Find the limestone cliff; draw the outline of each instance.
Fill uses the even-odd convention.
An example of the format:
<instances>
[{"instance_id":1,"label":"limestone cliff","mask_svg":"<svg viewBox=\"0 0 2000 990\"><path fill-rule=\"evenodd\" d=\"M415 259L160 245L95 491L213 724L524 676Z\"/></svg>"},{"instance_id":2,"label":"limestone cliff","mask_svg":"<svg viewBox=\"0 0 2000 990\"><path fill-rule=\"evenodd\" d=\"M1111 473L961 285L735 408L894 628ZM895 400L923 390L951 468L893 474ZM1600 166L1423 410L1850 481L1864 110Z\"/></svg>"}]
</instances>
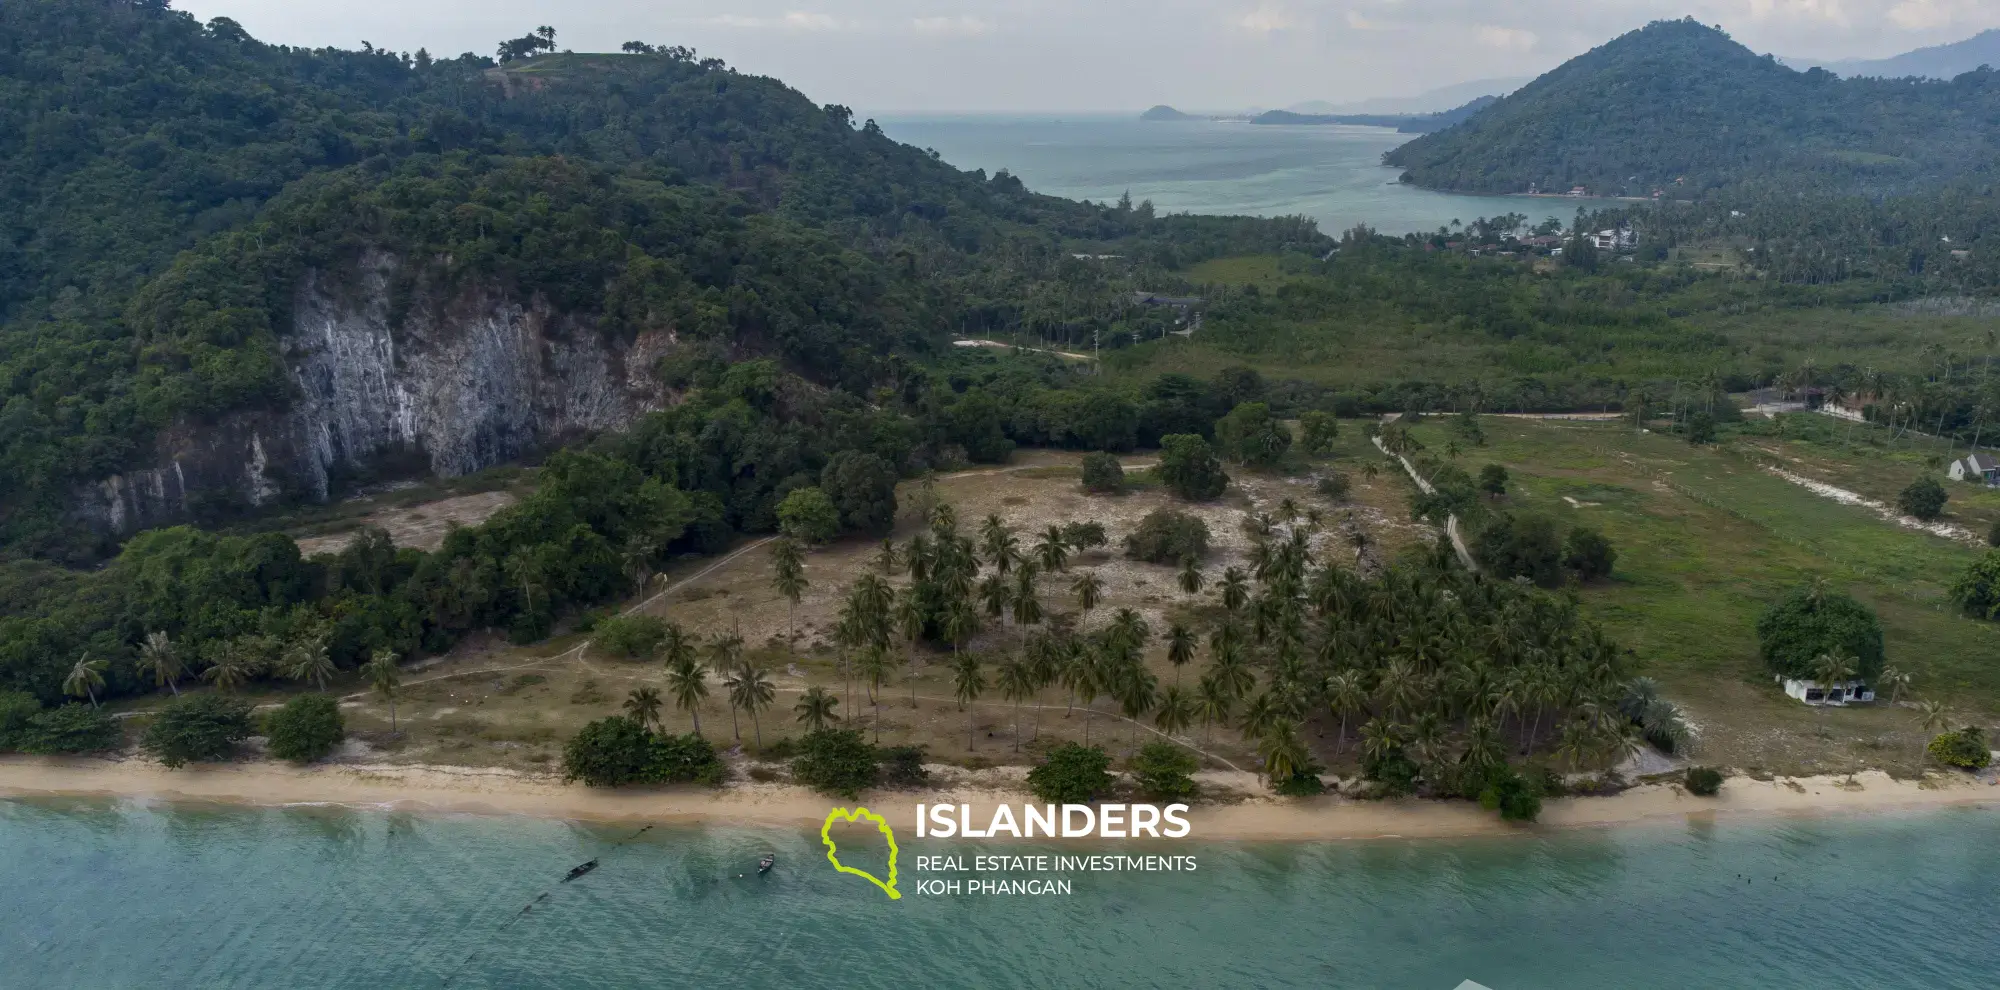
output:
<instances>
[{"instance_id":1,"label":"limestone cliff","mask_svg":"<svg viewBox=\"0 0 2000 990\"><path fill-rule=\"evenodd\" d=\"M400 260L375 253L349 272L308 272L296 290L290 326L280 345L294 387L289 409L234 414L216 423L178 425L158 437L151 468L105 479L80 492L78 514L85 523L120 534L228 509L252 508L287 498L326 501L351 479L388 474L454 476L470 473L582 435L622 427L664 400L651 366L672 342L666 334L643 335L634 342L606 341L589 321L553 311L538 301L523 302L484 284L443 289L417 278L399 314L395 302Z\"/></svg>"}]
</instances>

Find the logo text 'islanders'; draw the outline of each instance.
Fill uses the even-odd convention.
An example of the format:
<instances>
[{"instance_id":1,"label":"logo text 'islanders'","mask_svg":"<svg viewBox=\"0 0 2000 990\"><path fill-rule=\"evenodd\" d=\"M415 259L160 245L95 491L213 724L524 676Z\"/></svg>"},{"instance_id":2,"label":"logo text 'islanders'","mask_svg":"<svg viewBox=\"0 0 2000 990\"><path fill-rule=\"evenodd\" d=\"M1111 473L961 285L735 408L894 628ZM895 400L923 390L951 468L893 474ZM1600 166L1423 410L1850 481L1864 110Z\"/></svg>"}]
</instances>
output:
<instances>
[{"instance_id":1,"label":"logo text 'islanders'","mask_svg":"<svg viewBox=\"0 0 2000 990\"><path fill-rule=\"evenodd\" d=\"M1076 804L1022 805L1018 816L1013 805L996 805L982 830L975 827L971 805L917 805L916 833L919 838L989 838L993 837L1046 838L1182 838L1190 835L1190 826L1185 816L1190 806L1183 804L1158 805L1109 803L1098 806Z\"/></svg>"}]
</instances>

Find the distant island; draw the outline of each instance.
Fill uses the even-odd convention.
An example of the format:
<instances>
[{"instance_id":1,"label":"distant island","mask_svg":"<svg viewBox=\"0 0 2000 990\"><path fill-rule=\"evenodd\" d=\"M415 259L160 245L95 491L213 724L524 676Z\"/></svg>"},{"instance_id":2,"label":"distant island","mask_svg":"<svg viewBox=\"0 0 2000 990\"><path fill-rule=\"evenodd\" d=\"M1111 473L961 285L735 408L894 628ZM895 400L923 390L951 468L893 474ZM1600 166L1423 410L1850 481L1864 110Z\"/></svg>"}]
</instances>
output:
<instances>
[{"instance_id":1,"label":"distant island","mask_svg":"<svg viewBox=\"0 0 2000 990\"><path fill-rule=\"evenodd\" d=\"M1172 107L1164 105L1157 105L1144 112L1139 119L1143 121L1194 121L1206 119L1201 117L1184 113Z\"/></svg>"},{"instance_id":2,"label":"distant island","mask_svg":"<svg viewBox=\"0 0 2000 990\"><path fill-rule=\"evenodd\" d=\"M1487 107L1499 101L1500 97L1487 94L1449 111L1424 114L1306 114L1283 110L1273 110L1253 117L1249 123L1268 125L1348 125L1393 128L1403 133L1424 134L1445 129L1470 118Z\"/></svg>"}]
</instances>

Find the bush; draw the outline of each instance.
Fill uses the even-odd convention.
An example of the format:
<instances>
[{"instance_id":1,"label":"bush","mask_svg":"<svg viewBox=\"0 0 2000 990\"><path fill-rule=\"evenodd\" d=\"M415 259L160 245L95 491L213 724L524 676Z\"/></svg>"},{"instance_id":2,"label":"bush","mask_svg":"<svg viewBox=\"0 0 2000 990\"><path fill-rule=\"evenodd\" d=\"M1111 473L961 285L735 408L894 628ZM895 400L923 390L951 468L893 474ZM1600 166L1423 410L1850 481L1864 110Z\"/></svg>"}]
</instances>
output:
<instances>
[{"instance_id":1,"label":"bush","mask_svg":"<svg viewBox=\"0 0 2000 990\"><path fill-rule=\"evenodd\" d=\"M1502 464L1487 464L1481 469L1478 480L1479 491L1487 495L1497 497L1506 495L1509 481L1509 473Z\"/></svg>"},{"instance_id":2,"label":"bush","mask_svg":"<svg viewBox=\"0 0 2000 990\"><path fill-rule=\"evenodd\" d=\"M1063 539L1069 547L1081 551L1105 546L1109 542L1103 523L1073 521L1063 524L1062 529Z\"/></svg>"},{"instance_id":3,"label":"bush","mask_svg":"<svg viewBox=\"0 0 2000 990\"><path fill-rule=\"evenodd\" d=\"M1718 793L1724 779L1722 773L1713 767L1695 766L1687 769L1684 781L1686 789L1692 794L1698 796L1714 796Z\"/></svg>"},{"instance_id":4,"label":"bush","mask_svg":"<svg viewBox=\"0 0 2000 990\"><path fill-rule=\"evenodd\" d=\"M69 704L32 716L20 748L22 752L37 755L55 755L100 752L118 748L124 742L122 730L109 714L88 705Z\"/></svg>"},{"instance_id":5,"label":"bush","mask_svg":"<svg viewBox=\"0 0 2000 990\"><path fill-rule=\"evenodd\" d=\"M906 745L879 749L877 756L881 782L887 786L905 788L918 788L928 786L930 782L930 772L925 768L923 747Z\"/></svg>"},{"instance_id":6,"label":"bush","mask_svg":"<svg viewBox=\"0 0 2000 990\"><path fill-rule=\"evenodd\" d=\"M1991 763L1991 753L1980 729L1974 726L1967 726L1955 732L1941 733L1928 744L1927 751L1932 759L1943 765L1969 770L1983 769Z\"/></svg>"},{"instance_id":7,"label":"bush","mask_svg":"<svg viewBox=\"0 0 2000 990\"><path fill-rule=\"evenodd\" d=\"M344 738L344 723L336 702L323 694L310 694L295 698L265 717L265 734L268 738L270 752L274 757L301 763L309 763L327 756Z\"/></svg>"},{"instance_id":8,"label":"bush","mask_svg":"<svg viewBox=\"0 0 2000 990\"><path fill-rule=\"evenodd\" d=\"M1949 590L1950 597L1970 617L1982 619L2000 618L2000 550L1991 550L1968 566Z\"/></svg>"},{"instance_id":9,"label":"bush","mask_svg":"<svg viewBox=\"0 0 2000 990\"><path fill-rule=\"evenodd\" d=\"M1692 445L1713 443L1716 438L1716 423L1714 417L1704 411L1693 415L1685 426L1685 435L1688 442Z\"/></svg>"},{"instance_id":10,"label":"bush","mask_svg":"<svg viewBox=\"0 0 2000 990\"><path fill-rule=\"evenodd\" d=\"M1479 792L1478 801L1484 809L1498 811L1503 820L1513 822L1533 822L1539 815L1542 805L1542 797L1538 781L1520 774L1507 767L1496 767L1489 773L1487 785Z\"/></svg>"},{"instance_id":11,"label":"bush","mask_svg":"<svg viewBox=\"0 0 2000 990\"><path fill-rule=\"evenodd\" d=\"M879 455L867 452L841 451L831 456L821 474L820 488L827 494L838 511L841 524L848 529L879 536L886 535L893 529L897 512L896 485L899 477L894 467Z\"/></svg>"},{"instance_id":12,"label":"bush","mask_svg":"<svg viewBox=\"0 0 2000 990\"><path fill-rule=\"evenodd\" d=\"M1898 506L1904 513L1924 521L1934 520L1940 516L1949 497L1944 487L1934 478L1927 475L1919 478L1903 490L1898 497Z\"/></svg>"},{"instance_id":13,"label":"bush","mask_svg":"<svg viewBox=\"0 0 2000 990\"><path fill-rule=\"evenodd\" d=\"M1143 518L1139 528L1126 538L1126 556L1155 564L1178 564L1190 557L1200 559L1208 550L1209 530L1202 520L1187 513L1169 509L1156 509Z\"/></svg>"},{"instance_id":14,"label":"bush","mask_svg":"<svg viewBox=\"0 0 2000 990\"><path fill-rule=\"evenodd\" d=\"M1525 577L1541 587L1554 587L1561 583L1563 559L1554 522L1546 516L1527 513L1502 513L1495 516L1477 533L1470 548L1482 567L1499 579Z\"/></svg>"},{"instance_id":15,"label":"bush","mask_svg":"<svg viewBox=\"0 0 2000 990\"><path fill-rule=\"evenodd\" d=\"M792 773L798 782L819 791L852 799L861 791L875 785L878 773L877 754L857 730L839 730L827 729L808 734L801 743L799 755L792 760Z\"/></svg>"},{"instance_id":16,"label":"bush","mask_svg":"<svg viewBox=\"0 0 2000 990\"><path fill-rule=\"evenodd\" d=\"M1226 489L1229 479L1209 443L1198 434L1174 434L1161 437L1161 452L1158 474L1169 491L1184 500L1205 501L1218 497Z\"/></svg>"},{"instance_id":17,"label":"bush","mask_svg":"<svg viewBox=\"0 0 2000 990\"><path fill-rule=\"evenodd\" d=\"M1337 471L1331 471L1318 479L1317 488L1320 495L1335 501L1344 501L1351 493L1351 479L1344 473Z\"/></svg>"},{"instance_id":18,"label":"bush","mask_svg":"<svg viewBox=\"0 0 2000 990\"><path fill-rule=\"evenodd\" d=\"M0 752L20 750L26 745L34 717L42 713L42 706L34 696L22 692L0 691Z\"/></svg>"},{"instance_id":19,"label":"bush","mask_svg":"<svg viewBox=\"0 0 2000 990\"><path fill-rule=\"evenodd\" d=\"M1246 402L1238 405L1215 424L1217 445L1223 453L1248 466L1266 470L1277 467L1288 453L1293 442L1292 434L1284 424L1271 416L1268 405L1262 402Z\"/></svg>"},{"instance_id":20,"label":"bush","mask_svg":"<svg viewBox=\"0 0 2000 990\"><path fill-rule=\"evenodd\" d=\"M1111 757L1100 747L1087 747L1074 743L1064 743L1051 749L1043 761L1030 770L1028 778L1029 787L1039 801L1059 804L1086 803L1109 790L1114 781L1108 770Z\"/></svg>"},{"instance_id":21,"label":"bush","mask_svg":"<svg viewBox=\"0 0 2000 990\"><path fill-rule=\"evenodd\" d=\"M1872 683L1884 665L1883 631L1873 612L1850 596L1817 584L1798 587L1765 611L1756 625L1761 655L1771 673L1794 679L1811 679L1816 658L1824 654L1839 652L1858 659L1857 677Z\"/></svg>"},{"instance_id":22,"label":"bush","mask_svg":"<svg viewBox=\"0 0 2000 990\"><path fill-rule=\"evenodd\" d=\"M594 645L609 655L629 659L650 659L666 636L665 623L659 617L648 615L631 615L607 618L598 623L592 639Z\"/></svg>"},{"instance_id":23,"label":"bush","mask_svg":"<svg viewBox=\"0 0 2000 990\"><path fill-rule=\"evenodd\" d=\"M840 533L841 515L831 498L820 488L808 487L794 490L783 499L777 510L780 528L784 534L803 543L816 545L825 543L835 538Z\"/></svg>"},{"instance_id":24,"label":"bush","mask_svg":"<svg viewBox=\"0 0 2000 990\"><path fill-rule=\"evenodd\" d=\"M1316 765L1308 768L1300 768L1286 779L1275 783L1272 788L1277 795L1288 797L1309 797L1325 793L1325 785L1319 775L1323 768Z\"/></svg>"},{"instance_id":25,"label":"bush","mask_svg":"<svg viewBox=\"0 0 2000 990\"><path fill-rule=\"evenodd\" d=\"M1084 456L1081 466L1083 487L1089 492L1101 494L1114 494L1124 491L1125 478L1122 466L1116 457L1107 453L1091 453Z\"/></svg>"},{"instance_id":26,"label":"bush","mask_svg":"<svg viewBox=\"0 0 2000 990\"><path fill-rule=\"evenodd\" d=\"M1565 541L1563 553L1563 565L1583 583L1606 578L1611 574L1617 558L1617 552L1600 532L1591 528L1579 526L1572 529Z\"/></svg>"},{"instance_id":27,"label":"bush","mask_svg":"<svg viewBox=\"0 0 2000 990\"><path fill-rule=\"evenodd\" d=\"M1333 414L1316 410L1309 410L1300 415L1300 446L1307 455L1314 457L1327 457L1334 453L1338 430L1337 420Z\"/></svg>"},{"instance_id":28,"label":"bush","mask_svg":"<svg viewBox=\"0 0 2000 990\"><path fill-rule=\"evenodd\" d=\"M681 782L722 783L728 772L709 742L697 735L659 737L625 716L614 716L589 723L565 745L563 757L564 779L601 787Z\"/></svg>"},{"instance_id":29,"label":"bush","mask_svg":"<svg viewBox=\"0 0 2000 990\"><path fill-rule=\"evenodd\" d=\"M2000 521L1996 521L1989 529L1986 540L1989 547L2000 548Z\"/></svg>"},{"instance_id":30,"label":"bush","mask_svg":"<svg viewBox=\"0 0 2000 990\"><path fill-rule=\"evenodd\" d=\"M171 768L178 768L190 762L216 762L232 757L237 744L254 733L251 704L216 694L182 697L166 705L154 719L141 739L141 748Z\"/></svg>"},{"instance_id":31,"label":"bush","mask_svg":"<svg viewBox=\"0 0 2000 990\"><path fill-rule=\"evenodd\" d=\"M1401 746L1379 756L1364 756L1362 768L1364 778L1381 784L1383 794L1392 796L1412 793L1420 768L1402 752Z\"/></svg>"},{"instance_id":32,"label":"bush","mask_svg":"<svg viewBox=\"0 0 2000 990\"><path fill-rule=\"evenodd\" d=\"M1199 768L1199 762L1194 755L1182 747L1166 741L1156 741L1147 744L1131 759L1129 769L1142 795L1153 800L1183 799L1193 796L1197 789L1191 774Z\"/></svg>"}]
</instances>

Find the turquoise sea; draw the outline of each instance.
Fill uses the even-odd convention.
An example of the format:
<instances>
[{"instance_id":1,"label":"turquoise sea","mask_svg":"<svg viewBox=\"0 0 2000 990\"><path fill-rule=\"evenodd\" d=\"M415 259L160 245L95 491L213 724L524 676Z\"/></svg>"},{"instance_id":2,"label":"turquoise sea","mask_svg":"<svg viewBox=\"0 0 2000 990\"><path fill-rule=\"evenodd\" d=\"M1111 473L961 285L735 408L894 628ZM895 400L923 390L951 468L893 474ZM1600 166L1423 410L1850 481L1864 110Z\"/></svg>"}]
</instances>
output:
<instances>
[{"instance_id":1,"label":"turquoise sea","mask_svg":"<svg viewBox=\"0 0 2000 990\"><path fill-rule=\"evenodd\" d=\"M1130 117L932 116L880 120L887 135L916 147L936 149L946 161L962 169L1009 170L1035 191L1068 198L1112 202L1128 190L1135 202L1150 198L1161 211L1270 216L1300 214L1318 219L1322 231L1335 235L1361 222L1391 234L1434 230L1450 222L1519 211L1536 221L1552 215L1569 223L1579 201L1441 194L1398 183L1398 171L1380 165L1381 154L1412 138L1385 128L1341 126L1278 126L1228 122L1141 122Z\"/></svg>"},{"instance_id":2,"label":"turquoise sea","mask_svg":"<svg viewBox=\"0 0 2000 990\"><path fill-rule=\"evenodd\" d=\"M319 808L249 810L116 802L0 802L0 986L31 988L206 987L950 987L1453 988L1469 978L1497 990L1544 988L1989 988L2000 985L2000 811L1975 809L1837 819L1732 819L1463 841L1376 841L1295 844L1159 843L1148 850L1197 855L1195 873L1075 874L1069 897L929 897L913 894L916 854L1031 851L1033 845L904 840L902 900L830 869L816 834L709 827L662 828L629 842L633 827ZM603 866L572 884L555 883L571 865L598 856ZM780 867L761 879L752 865L765 850L776 850Z\"/></svg>"}]
</instances>

